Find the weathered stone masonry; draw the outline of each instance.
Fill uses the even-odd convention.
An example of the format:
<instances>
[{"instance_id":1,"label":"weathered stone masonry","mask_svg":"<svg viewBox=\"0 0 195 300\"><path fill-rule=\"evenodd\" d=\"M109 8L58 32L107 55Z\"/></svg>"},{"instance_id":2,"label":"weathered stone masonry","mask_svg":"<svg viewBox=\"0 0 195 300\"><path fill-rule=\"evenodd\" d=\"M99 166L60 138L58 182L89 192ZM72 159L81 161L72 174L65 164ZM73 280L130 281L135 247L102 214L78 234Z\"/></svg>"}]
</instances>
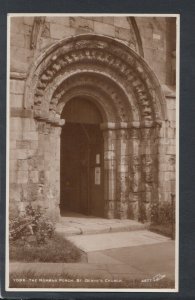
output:
<instances>
[{"instance_id":1,"label":"weathered stone masonry","mask_svg":"<svg viewBox=\"0 0 195 300\"><path fill-rule=\"evenodd\" d=\"M10 128L10 208L21 211L29 202L47 208L48 212L55 218L59 218L60 180L60 137L61 129L65 122L61 117L62 110L68 101L77 96L84 96L97 105L103 117L103 122L100 126L104 136L104 185L105 217L112 218L128 218L150 221L152 202L170 201L170 193L175 193L175 100L174 89L167 84L167 70L163 73L165 55L168 43L164 37L166 22L165 18L158 20L157 33L152 32L152 52L148 54L150 50L147 40L150 29L149 23L153 24L153 32L155 27L155 20L138 20L145 58L141 57L140 48L129 19L114 17L106 18L97 17L91 18L45 17L41 18L12 18L11 33ZM155 60L157 60L161 85L149 65L150 61L156 70ZM159 56L153 56L157 41L162 60L159 64ZM144 28L143 21L149 25Z\"/></svg>"}]
</instances>

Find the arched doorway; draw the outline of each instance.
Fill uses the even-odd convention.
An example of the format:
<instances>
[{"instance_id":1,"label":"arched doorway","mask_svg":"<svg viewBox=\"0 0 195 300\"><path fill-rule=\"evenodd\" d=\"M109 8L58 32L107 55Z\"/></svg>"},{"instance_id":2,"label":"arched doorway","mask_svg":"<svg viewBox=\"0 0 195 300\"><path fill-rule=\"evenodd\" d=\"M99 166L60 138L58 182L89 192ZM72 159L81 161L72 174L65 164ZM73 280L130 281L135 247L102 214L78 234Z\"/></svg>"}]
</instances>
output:
<instances>
[{"instance_id":1,"label":"arched doorway","mask_svg":"<svg viewBox=\"0 0 195 300\"><path fill-rule=\"evenodd\" d=\"M151 219L151 211L158 203L158 199L164 197L165 190L163 186L163 174L159 167L166 157L164 152L160 155L164 141L164 132L166 116L166 107L159 83L155 75L144 60L126 45L114 39L93 34L85 34L63 40L52 46L39 57L33 66L27 80L24 101L24 106L33 110L33 115L37 126L39 146L36 151L35 158L44 161L39 170L41 181L38 187L39 192L38 201L57 217L59 217L61 202L60 196L61 188L65 183L71 187L70 179L61 182L60 173L60 152L62 135L65 134L64 143L70 144L73 133L70 138L67 133L75 130L77 138L83 136L83 140L87 140L86 133L102 122L95 135L100 134L101 128L104 141L103 145L104 189L104 215L108 218L129 218L143 221ZM77 118L71 123L69 119L71 115L72 106L82 109L86 106L87 101L93 104L93 116L102 115L97 123L91 124L88 119L78 121L78 119L88 114L77 112ZM83 203L83 210L87 213L91 213L90 208ZM72 209L78 209L78 205L71 207L72 200L68 205ZM71 101L77 101L77 105L72 105ZM84 101L86 105L78 105ZM91 187L87 180L87 188ZM75 149L81 146L75 145ZM84 153L88 153L85 148ZM66 162L70 160L66 158Z\"/></svg>"},{"instance_id":2,"label":"arched doorway","mask_svg":"<svg viewBox=\"0 0 195 300\"><path fill-rule=\"evenodd\" d=\"M77 97L68 101L63 110L62 116L66 121L61 133L60 164L60 212L61 216L65 215L68 212L74 212L103 217L104 215L104 192L103 169L103 137L100 128L100 123L102 123L102 117L97 107L89 100L85 97Z\"/></svg>"}]
</instances>

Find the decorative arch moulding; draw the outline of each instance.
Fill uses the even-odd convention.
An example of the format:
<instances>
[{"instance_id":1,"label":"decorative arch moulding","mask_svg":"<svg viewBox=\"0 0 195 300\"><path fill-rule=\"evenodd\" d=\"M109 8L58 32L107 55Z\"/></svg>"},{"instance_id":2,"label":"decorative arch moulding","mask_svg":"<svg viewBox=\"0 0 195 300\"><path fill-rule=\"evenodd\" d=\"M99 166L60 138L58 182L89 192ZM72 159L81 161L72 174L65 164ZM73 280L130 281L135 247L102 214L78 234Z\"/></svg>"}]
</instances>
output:
<instances>
[{"instance_id":1,"label":"decorative arch moulding","mask_svg":"<svg viewBox=\"0 0 195 300\"><path fill-rule=\"evenodd\" d=\"M82 76L88 76L93 73L97 79L102 76L108 83L109 87L115 86L117 90L127 96L117 101L112 100L116 111L118 110L120 101L122 103L121 116L121 122L128 121L123 115L125 111L132 115L131 120L135 122L140 122L140 126L148 127L166 119L165 101L164 96L159 83L154 73L143 59L125 44L108 37L92 34L82 34L60 41L46 50L35 62L32 67L26 82L24 101L25 108L32 108L35 112L35 118L39 119L43 118L55 123L59 117L57 113L57 107L61 99L64 94L63 87L72 76L79 76L82 82ZM120 117L116 117L116 121L120 122ZM107 123L111 120L107 118ZM57 91L59 92L55 99Z\"/></svg>"}]
</instances>

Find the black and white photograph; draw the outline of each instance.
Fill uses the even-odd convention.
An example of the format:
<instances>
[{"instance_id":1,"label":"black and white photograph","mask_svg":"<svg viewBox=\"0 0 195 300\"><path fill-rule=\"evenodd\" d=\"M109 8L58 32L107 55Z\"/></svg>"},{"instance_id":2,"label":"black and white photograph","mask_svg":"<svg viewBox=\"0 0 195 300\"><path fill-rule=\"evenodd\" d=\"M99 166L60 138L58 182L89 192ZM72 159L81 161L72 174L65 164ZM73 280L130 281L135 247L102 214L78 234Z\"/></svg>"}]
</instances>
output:
<instances>
[{"instance_id":1,"label":"black and white photograph","mask_svg":"<svg viewBox=\"0 0 195 300\"><path fill-rule=\"evenodd\" d=\"M132 292L177 292L179 273L179 107L179 62L180 16L175 14L50 14L10 13L7 17L7 171L6 284L6 291L86 291L105 292L109 291Z\"/></svg>"}]
</instances>

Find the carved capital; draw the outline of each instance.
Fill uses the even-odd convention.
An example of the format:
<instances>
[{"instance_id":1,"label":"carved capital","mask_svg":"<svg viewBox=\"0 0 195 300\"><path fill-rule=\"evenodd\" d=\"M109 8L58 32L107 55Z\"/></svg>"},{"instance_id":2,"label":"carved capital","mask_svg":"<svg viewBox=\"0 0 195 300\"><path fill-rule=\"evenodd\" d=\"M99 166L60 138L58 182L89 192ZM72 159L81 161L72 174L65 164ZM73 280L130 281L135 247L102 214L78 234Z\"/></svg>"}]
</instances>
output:
<instances>
[{"instance_id":1,"label":"carved capital","mask_svg":"<svg viewBox=\"0 0 195 300\"><path fill-rule=\"evenodd\" d=\"M140 133L140 128L137 128L133 127L135 128L130 128L129 131L129 138L134 139L140 139L141 134Z\"/></svg>"}]
</instances>

